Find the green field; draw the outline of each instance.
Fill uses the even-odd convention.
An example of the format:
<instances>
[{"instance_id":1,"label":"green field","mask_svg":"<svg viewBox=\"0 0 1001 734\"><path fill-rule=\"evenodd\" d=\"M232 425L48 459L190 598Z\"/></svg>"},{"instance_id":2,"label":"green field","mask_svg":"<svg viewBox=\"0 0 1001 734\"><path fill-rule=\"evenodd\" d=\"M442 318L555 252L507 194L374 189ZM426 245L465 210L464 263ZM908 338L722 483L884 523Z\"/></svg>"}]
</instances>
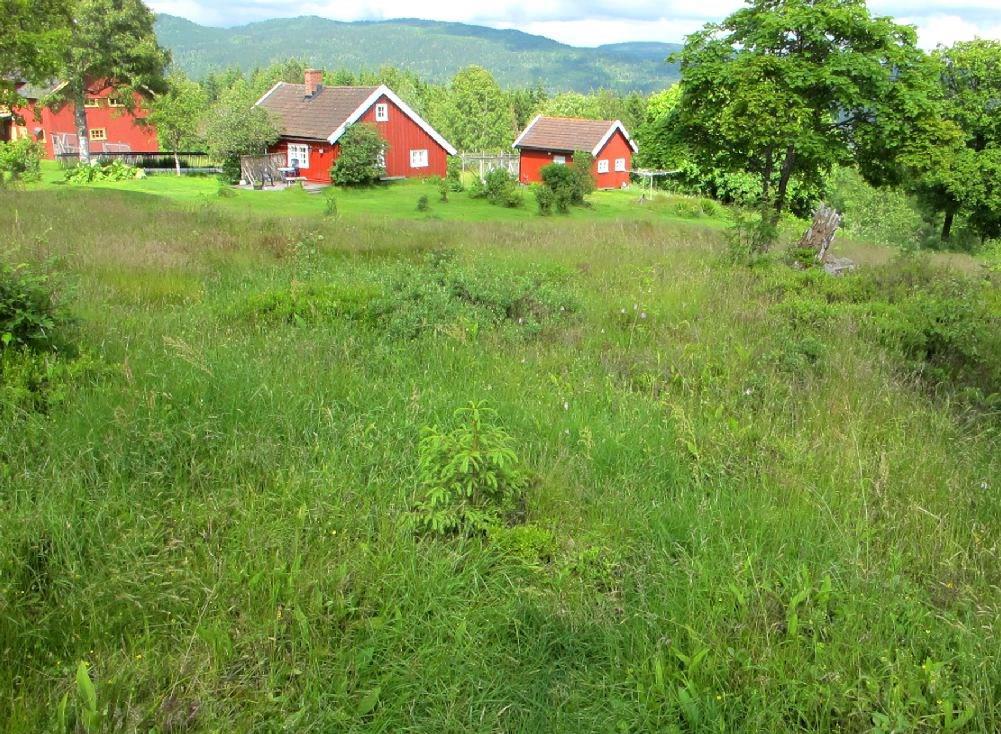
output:
<instances>
[{"instance_id":1,"label":"green field","mask_svg":"<svg viewBox=\"0 0 1001 734\"><path fill-rule=\"evenodd\" d=\"M159 177L105 187L69 186L50 168L32 190L0 192L1 257L51 272L73 321L60 329L60 351L30 358L5 355L0 401L0 732L59 731L87 718L88 692L76 680L81 660L95 685L94 732L524 732L1001 731L1001 460L998 403L1001 307L997 278L969 258L929 259L853 242L840 248L864 265L844 280L791 269L780 256L751 268L725 259L726 212L705 216L673 196L640 205L637 191L598 193L592 208L553 218L498 208L458 193L443 205L427 183L337 193L339 218L324 218L324 198L300 191L220 194L215 180ZM457 410L474 401L494 409L529 478L522 515L486 535L440 537L415 532L411 514L421 499L419 443L426 427L454 428ZM429 214L415 209L422 193L432 200Z\"/></svg>"}]
</instances>

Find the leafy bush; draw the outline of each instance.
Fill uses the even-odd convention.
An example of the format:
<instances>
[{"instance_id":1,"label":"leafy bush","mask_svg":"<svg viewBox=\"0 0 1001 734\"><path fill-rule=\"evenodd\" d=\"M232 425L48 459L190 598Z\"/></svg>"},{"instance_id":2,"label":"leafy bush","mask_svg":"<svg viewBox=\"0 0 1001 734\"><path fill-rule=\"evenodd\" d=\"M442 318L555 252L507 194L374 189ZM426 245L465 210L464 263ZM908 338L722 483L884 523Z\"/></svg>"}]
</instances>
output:
<instances>
[{"instance_id":1,"label":"leafy bush","mask_svg":"<svg viewBox=\"0 0 1001 734\"><path fill-rule=\"evenodd\" d=\"M66 318L54 292L48 275L36 272L25 264L13 265L3 261L0 265L0 349L23 347L39 350L55 347L58 328L65 323Z\"/></svg>"},{"instance_id":2,"label":"leafy bush","mask_svg":"<svg viewBox=\"0 0 1001 734\"><path fill-rule=\"evenodd\" d=\"M417 211L421 212L425 212L429 211L430 207L429 201L429 197L425 194L420 196L417 203Z\"/></svg>"},{"instance_id":3,"label":"leafy bush","mask_svg":"<svg viewBox=\"0 0 1001 734\"><path fill-rule=\"evenodd\" d=\"M378 181L385 172L383 161L386 149L386 143L375 126L368 123L358 123L348 127L340 140L340 153L331 170L331 178L335 184L343 186L369 185Z\"/></svg>"},{"instance_id":4,"label":"leafy bush","mask_svg":"<svg viewBox=\"0 0 1001 734\"><path fill-rule=\"evenodd\" d=\"M859 172L853 168L839 167L832 172L828 184L827 202L842 214L842 227L845 233L854 238L880 244L917 247L929 238L925 235L932 234L929 225L925 223L915 202L901 189L888 187L877 189L867 183Z\"/></svg>"},{"instance_id":5,"label":"leafy bush","mask_svg":"<svg viewBox=\"0 0 1001 734\"><path fill-rule=\"evenodd\" d=\"M40 179L40 162L43 156L43 147L38 143L26 138L11 142L0 142L0 185L8 180L15 181L36 181Z\"/></svg>"},{"instance_id":6,"label":"leafy bush","mask_svg":"<svg viewBox=\"0 0 1001 734\"><path fill-rule=\"evenodd\" d=\"M580 206L586 206L586 197L596 190L596 181L594 175L594 157L590 152L578 151L573 154L573 162L566 167L573 173L574 187L574 204Z\"/></svg>"},{"instance_id":7,"label":"leafy bush","mask_svg":"<svg viewBox=\"0 0 1001 734\"><path fill-rule=\"evenodd\" d=\"M443 203L448 203L448 196L450 189L447 179L442 178L437 181L437 185L439 196L439 200Z\"/></svg>"},{"instance_id":8,"label":"leafy bush","mask_svg":"<svg viewBox=\"0 0 1001 734\"><path fill-rule=\"evenodd\" d=\"M488 201L495 205L511 208L517 208L523 205L523 199L516 179L505 168L497 168L487 173L484 182L484 194Z\"/></svg>"},{"instance_id":9,"label":"leafy bush","mask_svg":"<svg viewBox=\"0 0 1001 734\"><path fill-rule=\"evenodd\" d=\"M523 507L528 479L513 448L513 438L495 422L496 412L481 404L471 403L468 407L458 410L455 415L460 424L449 431L436 427L426 428L419 447L419 467L421 488L424 496L416 505L410 516L419 532L436 535L483 534L496 527L511 522Z\"/></svg>"},{"instance_id":10,"label":"leafy bush","mask_svg":"<svg viewBox=\"0 0 1001 734\"><path fill-rule=\"evenodd\" d=\"M551 216L556 202L554 191L547 186L539 185L534 185L533 192L538 206L539 214L543 216Z\"/></svg>"},{"instance_id":11,"label":"leafy bush","mask_svg":"<svg viewBox=\"0 0 1001 734\"><path fill-rule=\"evenodd\" d=\"M464 187L462 181L462 161L460 157L456 156L450 156L447 161L447 166L446 181L450 190L457 193L463 191Z\"/></svg>"},{"instance_id":12,"label":"leafy bush","mask_svg":"<svg viewBox=\"0 0 1001 734\"><path fill-rule=\"evenodd\" d=\"M242 174L240 159L238 156L226 156L223 160L219 177L221 182L230 185L238 184L241 180Z\"/></svg>"},{"instance_id":13,"label":"leafy bush","mask_svg":"<svg viewBox=\"0 0 1001 734\"><path fill-rule=\"evenodd\" d=\"M118 182L144 177L142 170L117 160L108 163L101 163L89 165L78 165L66 170L65 179L68 183L81 184L103 181Z\"/></svg>"},{"instance_id":14,"label":"leafy bush","mask_svg":"<svg viewBox=\"0 0 1001 734\"><path fill-rule=\"evenodd\" d=\"M586 196L593 192L596 186L592 170L593 156L584 152L575 153L574 161L571 165L550 164L541 169L542 184L552 192L552 201L557 211L561 213L568 213L570 206L587 206Z\"/></svg>"}]
</instances>

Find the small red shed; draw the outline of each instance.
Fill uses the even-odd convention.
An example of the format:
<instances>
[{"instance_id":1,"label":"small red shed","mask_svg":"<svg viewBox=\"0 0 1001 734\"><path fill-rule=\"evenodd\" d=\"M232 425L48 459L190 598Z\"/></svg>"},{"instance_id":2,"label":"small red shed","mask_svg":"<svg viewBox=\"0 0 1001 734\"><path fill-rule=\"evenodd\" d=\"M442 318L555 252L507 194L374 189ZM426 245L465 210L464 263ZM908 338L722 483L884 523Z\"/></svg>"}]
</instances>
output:
<instances>
[{"instance_id":1,"label":"small red shed","mask_svg":"<svg viewBox=\"0 0 1001 734\"><path fill-rule=\"evenodd\" d=\"M157 129L146 120L148 113L143 106L144 100L137 93L134 97L134 110L130 111L114 99L114 86L98 82L87 92L85 103L91 153L99 154L108 151L159 152ZM70 101L60 105L49 105L45 103L49 97L56 94L66 85L61 82L42 87L26 84L19 86L16 92L26 100L25 106L13 109L5 125L0 119L0 139L30 138L43 144L48 159L60 154L73 155L78 152L79 144L74 115L74 105Z\"/></svg>"},{"instance_id":2,"label":"small red shed","mask_svg":"<svg viewBox=\"0 0 1001 734\"><path fill-rule=\"evenodd\" d=\"M276 115L282 138L268 150L286 156L288 165L296 165L307 182L330 183L330 169L340 153L339 140L351 123L365 122L374 124L387 144L385 155L385 174L387 178L446 176L447 156L456 154L456 149L384 84L378 87L329 87L322 84L322 70L307 70L303 85L279 82L255 104Z\"/></svg>"},{"instance_id":3,"label":"small red shed","mask_svg":"<svg viewBox=\"0 0 1001 734\"><path fill-rule=\"evenodd\" d=\"M520 151L520 181L524 184L541 182L541 168L551 164L570 164L576 151L588 151L595 157L593 171L598 189L621 188L629 183L629 172L632 167L632 157L638 148L620 121L601 121L573 118L558 118L539 115L531 122L512 146Z\"/></svg>"}]
</instances>

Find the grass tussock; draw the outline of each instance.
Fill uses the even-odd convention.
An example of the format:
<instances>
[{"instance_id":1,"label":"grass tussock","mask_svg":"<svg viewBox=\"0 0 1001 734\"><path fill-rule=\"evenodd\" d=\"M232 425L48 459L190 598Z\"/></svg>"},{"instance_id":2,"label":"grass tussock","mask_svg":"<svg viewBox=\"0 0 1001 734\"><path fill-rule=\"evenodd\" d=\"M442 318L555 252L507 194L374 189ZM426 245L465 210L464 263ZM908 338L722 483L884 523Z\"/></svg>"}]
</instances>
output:
<instances>
[{"instance_id":1,"label":"grass tussock","mask_svg":"<svg viewBox=\"0 0 1001 734\"><path fill-rule=\"evenodd\" d=\"M234 216L222 205L174 206L134 193L74 189L0 194L0 233L23 263L55 262L72 295L67 304L76 352L4 352L0 470L0 730L213 731L997 731L1001 723L998 389L998 282L908 260L868 266L838 282L769 261L753 269L722 265L723 237L711 228L651 221L394 222ZM471 428L455 411L473 402L490 404L490 428ZM44 365L52 390L30 377L15 398L10 375L39 374ZM97 206L112 227L80 228Z\"/></svg>"}]
</instances>

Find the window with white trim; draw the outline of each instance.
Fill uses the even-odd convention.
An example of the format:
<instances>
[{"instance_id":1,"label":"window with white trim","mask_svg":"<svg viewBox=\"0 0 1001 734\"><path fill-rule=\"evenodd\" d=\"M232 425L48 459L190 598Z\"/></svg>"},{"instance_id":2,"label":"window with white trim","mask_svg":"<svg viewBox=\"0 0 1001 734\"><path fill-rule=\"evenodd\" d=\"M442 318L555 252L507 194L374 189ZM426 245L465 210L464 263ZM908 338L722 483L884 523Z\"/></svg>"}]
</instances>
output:
<instances>
[{"instance_id":1,"label":"window with white trim","mask_svg":"<svg viewBox=\"0 0 1001 734\"><path fill-rule=\"evenodd\" d=\"M597 169L599 174L605 174L609 172L609 161L605 159L598 160Z\"/></svg>"},{"instance_id":2,"label":"window with white trim","mask_svg":"<svg viewBox=\"0 0 1001 734\"><path fill-rule=\"evenodd\" d=\"M93 141L102 141L107 140L107 133L105 128L90 128L89 131L89 139Z\"/></svg>"},{"instance_id":3,"label":"window with white trim","mask_svg":"<svg viewBox=\"0 0 1001 734\"><path fill-rule=\"evenodd\" d=\"M310 146L306 144L289 143L287 149L287 165L290 167L297 167L300 169L308 169L310 166Z\"/></svg>"},{"instance_id":4,"label":"window with white trim","mask_svg":"<svg viewBox=\"0 0 1001 734\"><path fill-rule=\"evenodd\" d=\"M84 103L84 108L96 108L100 107L100 99L96 98L85 98Z\"/></svg>"},{"instance_id":5,"label":"window with white trim","mask_svg":"<svg viewBox=\"0 0 1001 734\"><path fill-rule=\"evenodd\" d=\"M389 119L389 105L386 103L380 103L376 105L376 113L375 117L377 122L387 122Z\"/></svg>"},{"instance_id":6,"label":"window with white trim","mask_svg":"<svg viewBox=\"0 0 1001 734\"><path fill-rule=\"evenodd\" d=\"M626 158L617 158L615 161L615 171L620 172L626 172Z\"/></svg>"},{"instance_id":7,"label":"window with white trim","mask_svg":"<svg viewBox=\"0 0 1001 734\"><path fill-rule=\"evenodd\" d=\"M557 165L566 165L566 157L563 155L553 155L553 163Z\"/></svg>"},{"instance_id":8,"label":"window with white trim","mask_svg":"<svg viewBox=\"0 0 1001 734\"><path fill-rule=\"evenodd\" d=\"M410 168L425 168L429 166L428 150L424 149L410 150Z\"/></svg>"}]
</instances>

